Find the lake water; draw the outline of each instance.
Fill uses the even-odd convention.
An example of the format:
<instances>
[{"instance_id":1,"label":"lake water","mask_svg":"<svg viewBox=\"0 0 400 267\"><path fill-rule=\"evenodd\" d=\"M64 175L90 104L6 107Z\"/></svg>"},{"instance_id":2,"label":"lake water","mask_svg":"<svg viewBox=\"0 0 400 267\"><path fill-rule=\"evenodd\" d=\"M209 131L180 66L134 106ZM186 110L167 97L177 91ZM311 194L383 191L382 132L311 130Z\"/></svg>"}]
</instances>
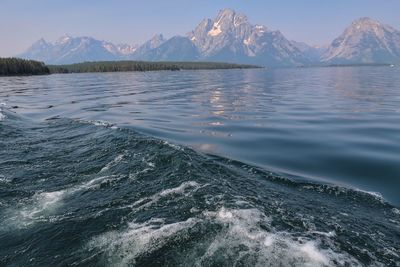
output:
<instances>
[{"instance_id":1,"label":"lake water","mask_svg":"<svg viewBox=\"0 0 400 267\"><path fill-rule=\"evenodd\" d=\"M369 265L398 266L400 259L400 137L400 69L385 67L340 67L269 70L236 70L124 73L65 74L46 76L0 78L0 150L0 263L15 265L50 265L59 263L81 265L225 265L346 266Z\"/></svg>"}]
</instances>

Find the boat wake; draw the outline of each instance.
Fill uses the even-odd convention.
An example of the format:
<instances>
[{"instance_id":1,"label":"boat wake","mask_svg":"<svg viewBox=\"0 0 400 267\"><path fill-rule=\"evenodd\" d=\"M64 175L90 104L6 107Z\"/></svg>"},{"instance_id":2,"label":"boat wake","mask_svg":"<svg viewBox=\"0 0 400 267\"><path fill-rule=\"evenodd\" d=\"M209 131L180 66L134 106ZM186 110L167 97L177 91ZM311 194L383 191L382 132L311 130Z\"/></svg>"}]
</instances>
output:
<instances>
[{"instance_id":1,"label":"boat wake","mask_svg":"<svg viewBox=\"0 0 400 267\"><path fill-rule=\"evenodd\" d=\"M84 266L90 265L145 266L149 265L242 266L395 266L400 262L400 212L380 196L357 190L331 185L297 181L229 159L199 153L191 149L104 123L56 118L37 124L2 107L0 126L0 235L0 265L54 265L61 264Z\"/></svg>"}]
</instances>

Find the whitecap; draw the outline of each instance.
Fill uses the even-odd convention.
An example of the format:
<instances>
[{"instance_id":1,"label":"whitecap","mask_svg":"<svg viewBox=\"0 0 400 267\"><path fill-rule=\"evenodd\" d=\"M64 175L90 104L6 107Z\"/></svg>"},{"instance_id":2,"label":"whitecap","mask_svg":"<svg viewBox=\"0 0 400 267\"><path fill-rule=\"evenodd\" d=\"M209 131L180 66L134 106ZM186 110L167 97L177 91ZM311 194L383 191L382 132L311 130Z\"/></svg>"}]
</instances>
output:
<instances>
[{"instance_id":1,"label":"whitecap","mask_svg":"<svg viewBox=\"0 0 400 267\"><path fill-rule=\"evenodd\" d=\"M146 162L149 167L153 169L155 168L155 163L151 162Z\"/></svg>"},{"instance_id":2,"label":"whitecap","mask_svg":"<svg viewBox=\"0 0 400 267\"><path fill-rule=\"evenodd\" d=\"M382 203L386 202L385 201L384 197L383 196L380 192L368 191L363 190L359 189L355 189L356 191L367 194L371 196Z\"/></svg>"},{"instance_id":3,"label":"whitecap","mask_svg":"<svg viewBox=\"0 0 400 267\"><path fill-rule=\"evenodd\" d=\"M329 237L335 237L336 235L335 231L325 232L315 231L311 231L310 233L319 235Z\"/></svg>"},{"instance_id":4,"label":"whitecap","mask_svg":"<svg viewBox=\"0 0 400 267\"><path fill-rule=\"evenodd\" d=\"M400 215L400 210L396 208L393 208L392 211L394 214Z\"/></svg>"},{"instance_id":5,"label":"whitecap","mask_svg":"<svg viewBox=\"0 0 400 267\"><path fill-rule=\"evenodd\" d=\"M91 189L97 189L99 188L101 183L107 182L116 181L121 179L121 176L117 175L106 175L108 176L103 176L95 178L79 185L79 186L70 189L69 193L73 193L77 191Z\"/></svg>"},{"instance_id":6,"label":"whitecap","mask_svg":"<svg viewBox=\"0 0 400 267\"><path fill-rule=\"evenodd\" d=\"M0 175L0 183L5 183L6 184L11 182L11 179L8 178L3 175Z\"/></svg>"},{"instance_id":7,"label":"whitecap","mask_svg":"<svg viewBox=\"0 0 400 267\"><path fill-rule=\"evenodd\" d=\"M144 223L129 223L127 229L121 232L114 231L95 237L88 242L89 249L98 249L105 253L107 259L112 265L127 266L134 264L137 257L141 255L150 253L163 247L170 239L179 235L179 233L194 226L198 220L191 218L185 221L168 224L165 224L163 219L154 218Z\"/></svg>"},{"instance_id":8,"label":"whitecap","mask_svg":"<svg viewBox=\"0 0 400 267\"><path fill-rule=\"evenodd\" d=\"M166 189L159 193L159 195L163 197L168 195L175 194L185 194L186 189L191 188L198 189L200 186L201 185L194 181L183 182L180 186L174 188L168 189Z\"/></svg>"},{"instance_id":9,"label":"whitecap","mask_svg":"<svg viewBox=\"0 0 400 267\"><path fill-rule=\"evenodd\" d=\"M178 145L174 144L171 143L167 141L163 141L163 144L168 146L176 150L183 151L184 149Z\"/></svg>"},{"instance_id":10,"label":"whitecap","mask_svg":"<svg viewBox=\"0 0 400 267\"><path fill-rule=\"evenodd\" d=\"M133 203L133 204L129 206L134 209L142 209L146 207L150 206L157 202L161 199L171 195L181 195L186 197L188 196L200 188L205 186L207 185L201 185L194 181L189 181L183 183L177 187L165 189L149 197L147 197L140 199Z\"/></svg>"},{"instance_id":11,"label":"whitecap","mask_svg":"<svg viewBox=\"0 0 400 267\"><path fill-rule=\"evenodd\" d=\"M112 123L106 121L98 120L89 120L79 119L78 122L86 123L87 124L91 124L97 126L113 129L120 129L117 126Z\"/></svg>"},{"instance_id":12,"label":"whitecap","mask_svg":"<svg viewBox=\"0 0 400 267\"><path fill-rule=\"evenodd\" d=\"M33 204L23 207L19 212L20 216L17 216L20 218L16 222L22 226L26 226L34 222L35 219L39 219L43 216L50 214L56 209L60 201L66 193L65 189L60 191L46 192L38 193L33 196Z\"/></svg>"},{"instance_id":13,"label":"whitecap","mask_svg":"<svg viewBox=\"0 0 400 267\"><path fill-rule=\"evenodd\" d=\"M321 248L320 244L322 239L310 239L304 236L298 236L285 232L275 231L272 226L272 220L257 209L230 209L223 207L216 211L206 211L196 216L183 221L167 224L165 219L156 218L143 223L133 222L127 224L127 228L121 231L112 231L95 237L88 242L88 247L92 250L100 251L110 263L123 266L134 265L138 257L147 255L168 245L169 240L187 239L189 231L197 226L201 229L205 229L214 224L220 225L220 231L206 238L193 248L188 248L188 255L204 251L189 263L194 266L202 266L212 263L216 259L221 259L221 255L229 258L229 262L234 265L243 263L242 259L252 259L252 265L259 266L329 266L340 265L361 266L360 262L344 252L339 254L340 249L330 248ZM183 191L176 188L165 192L169 194ZM320 238L331 238L333 234L327 233ZM185 261L185 256L180 260Z\"/></svg>"},{"instance_id":14,"label":"whitecap","mask_svg":"<svg viewBox=\"0 0 400 267\"><path fill-rule=\"evenodd\" d=\"M2 113L2 109L0 109L0 121L2 121L6 119L6 115Z\"/></svg>"},{"instance_id":15,"label":"whitecap","mask_svg":"<svg viewBox=\"0 0 400 267\"><path fill-rule=\"evenodd\" d=\"M348 263L353 266L362 266L359 262L347 254L343 254L335 252L331 249L323 249L319 247L320 239L311 239L304 237L298 237L286 232L276 232L271 225L272 220L257 209L228 209L224 207L215 212L205 212L204 215L210 222L225 225L225 229L215 236L204 255L196 262L196 266L200 266L216 257L221 253L229 255L237 255L236 261L239 262L241 258L247 257L256 258L256 266L326 266L335 265L335 262ZM334 232L325 233L317 232L321 234L321 238L330 238L334 236ZM239 247L246 247L245 251L240 252L238 256L236 252Z\"/></svg>"},{"instance_id":16,"label":"whitecap","mask_svg":"<svg viewBox=\"0 0 400 267\"><path fill-rule=\"evenodd\" d=\"M100 126L107 127L112 126L112 124L108 122L99 120L89 120L88 122L96 126Z\"/></svg>"},{"instance_id":17,"label":"whitecap","mask_svg":"<svg viewBox=\"0 0 400 267\"><path fill-rule=\"evenodd\" d=\"M30 204L23 203L21 202L22 207L16 209L11 211L11 215L9 220L13 222L12 224L17 227L26 227L38 221L44 220L51 217L63 203L64 199L80 191L87 190L91 190L99 188L101 183L105 181L112 181L120 178L120 176L112 175L110 176L101 176L75 186L71 187L61 190L57 191L41 192L36 193L30 200Z\"/></svg>"},{"instance_id":18,"label":"whitecap","mask_svg":"<svg viewBox=\"0 0 400 267\"><path fill-rule=\"evenodd\" d=\"M121 155L118 155L110 162L103 167L100 171L101 172L99 173L104 172L108 170L112 167L116 165L121 162L125 155L123 154L119 154Z\"/></svg>"},{"instance_id":19,"label":"whitecap","mask_svg":"<svg viewBox=\"0 0 400 267\"><path fill-rule=\"evenodd\" d=\"M315 243L313 242L308 242L305 244L300 246L299 249L302 252L312 261L316 263L319 263L324 265L328 265L329 263L329 261L327 257L317 248Z\"/></svg>"}]
</instances>

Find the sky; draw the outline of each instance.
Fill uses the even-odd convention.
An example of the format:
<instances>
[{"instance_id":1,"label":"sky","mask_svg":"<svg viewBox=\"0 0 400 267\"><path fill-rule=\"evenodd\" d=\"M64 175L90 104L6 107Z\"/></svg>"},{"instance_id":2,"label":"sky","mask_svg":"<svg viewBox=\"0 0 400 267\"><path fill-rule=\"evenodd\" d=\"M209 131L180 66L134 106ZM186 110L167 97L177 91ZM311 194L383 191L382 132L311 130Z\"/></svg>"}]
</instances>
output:
<instances>
[{"instance_id":1,"label":"sky","mask_svg":"<svg viewBox=\"0 0 400 267\"><path fill-rule=\"evenodd\" d=\"M400 0L229 0L143 0L0 0L0 56L13 56L24 51L33 43L42 37L48 41L54 41L61 36L66 34L74 36L88 36L117 43L140 44L149 39L157 33L162 33L166 37L171 37L175 35L183 35L195 28L200 21L205 18L214 18L222 8L231 8L248 16L249 20L252 24L262 24L273 30L280 30L288 39L305 42L314 45L328 44L341 33L354 20L360 17L373 17L400 30Z\"/></svg>"}]
</instances>

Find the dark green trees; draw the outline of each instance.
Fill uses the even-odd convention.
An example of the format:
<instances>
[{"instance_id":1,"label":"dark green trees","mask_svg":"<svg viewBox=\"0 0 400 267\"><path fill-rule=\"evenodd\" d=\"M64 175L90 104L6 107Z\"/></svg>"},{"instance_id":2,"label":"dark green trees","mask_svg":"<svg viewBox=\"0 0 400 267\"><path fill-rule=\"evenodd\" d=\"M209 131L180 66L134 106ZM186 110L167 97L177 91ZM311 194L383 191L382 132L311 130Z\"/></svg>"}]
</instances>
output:
<instances>
[{"instance_id":1,"label":"dark green trees","mask_svg":"<svg viewBox=\"0 0 400 267\"><path fill-rule=\"evenodd\" d=\"M49 74L50 72L49 68L43 63L41 62L31 60L27 60L16 58L0 58L0 76L24 75L40 75Z\"/></svg>"},{"instance_id":2,"label":"dark green trees","mask_svg":"<svg viewBox=\"0 0 400 267\"><path fill-rule=\"evenodd\" d=\"M71 73L94 72L115 72L138 71L147 71L170 70L172 71L177 70L187 70L210 69L226 69L249 68L254 68L257 66L234 64L229 63L207 62L155 62L133 61L105 61L101 62L87 62L68 65L55 65L49 66L51 73Z\"/></svg>"}]
</instances>

